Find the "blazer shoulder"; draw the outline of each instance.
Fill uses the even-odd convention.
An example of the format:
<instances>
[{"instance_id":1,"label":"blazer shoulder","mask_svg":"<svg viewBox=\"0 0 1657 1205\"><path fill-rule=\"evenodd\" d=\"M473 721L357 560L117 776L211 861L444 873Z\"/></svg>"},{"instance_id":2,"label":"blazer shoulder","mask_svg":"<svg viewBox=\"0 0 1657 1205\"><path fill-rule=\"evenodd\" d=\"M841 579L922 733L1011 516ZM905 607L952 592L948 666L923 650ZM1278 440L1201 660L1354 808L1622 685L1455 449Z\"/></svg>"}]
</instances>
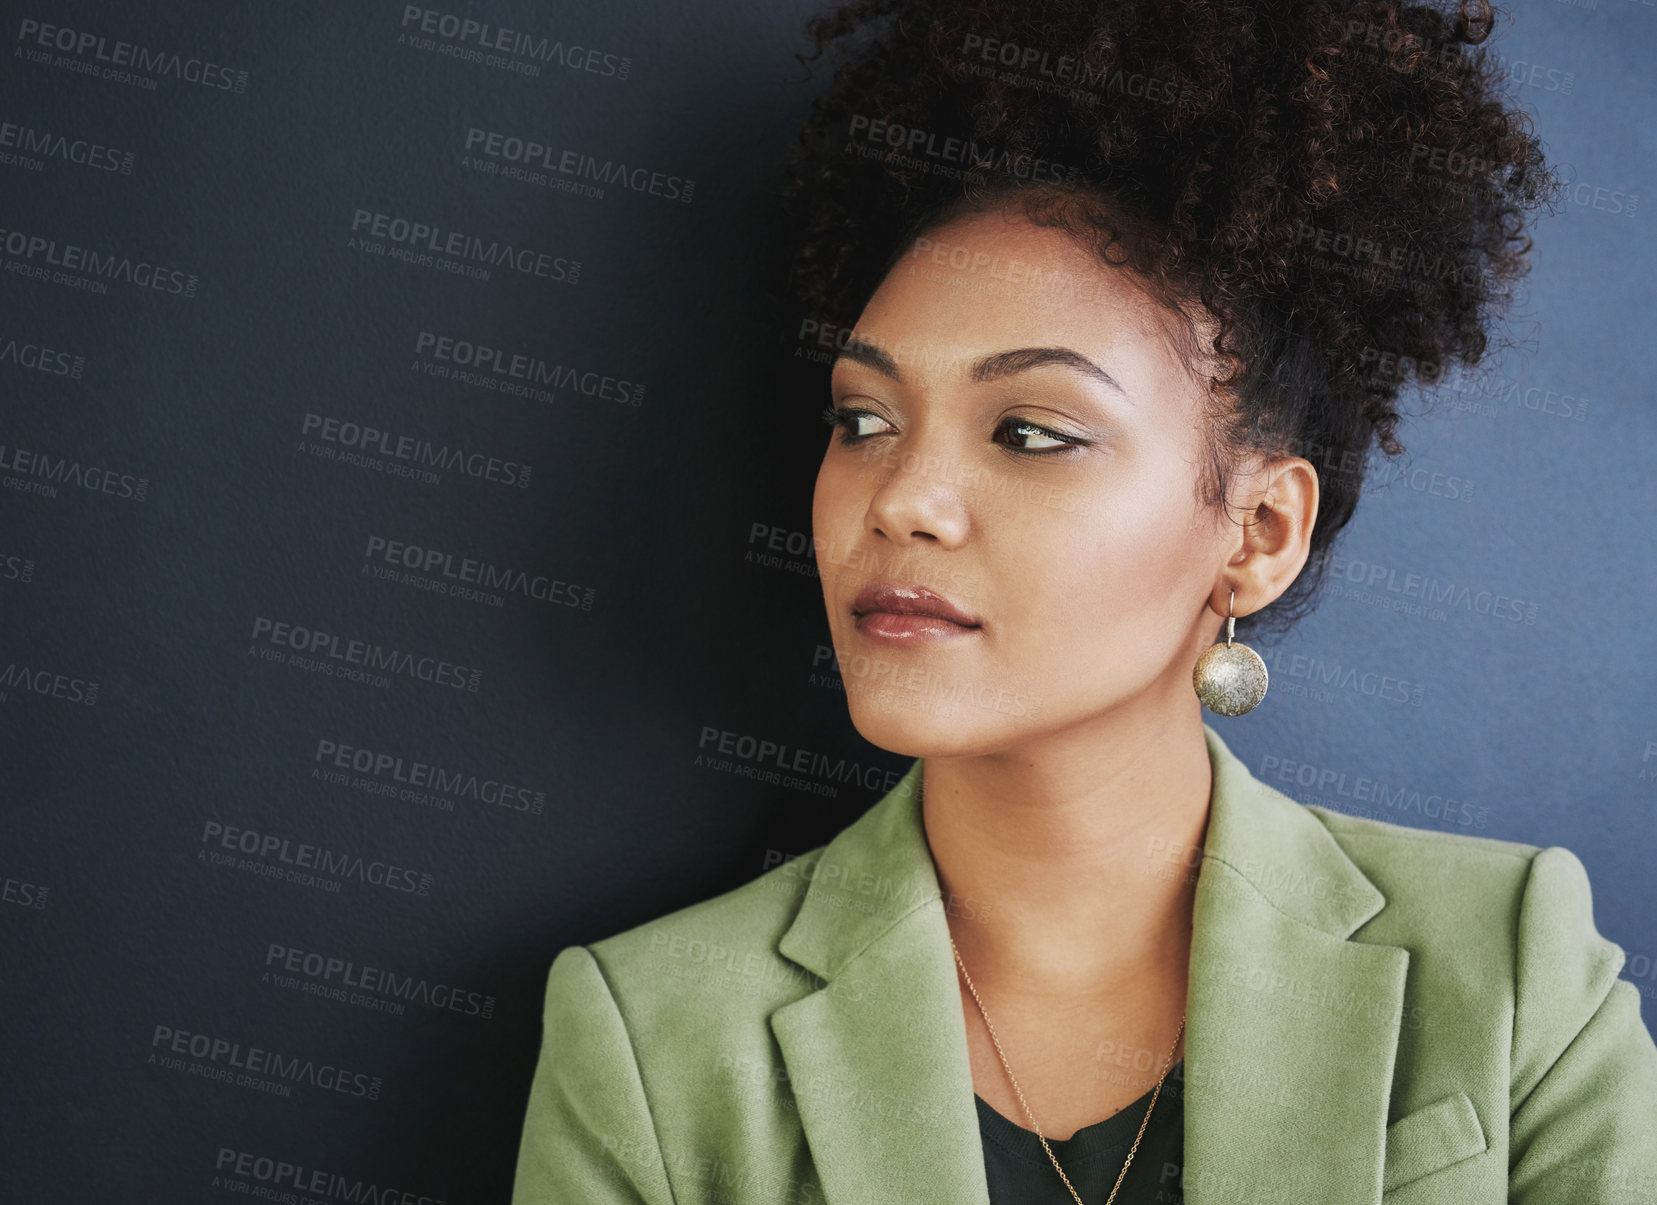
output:
<instances>
[{"instance_id":1,"label":"blazer shoulder","mask_svg":"<svg viewBox=\"0 0 1657 1205\"><path fill-rule=\"evenodd\" d=\"M686 1015L739 1012L793 998L817 987L817 978L779 953L778 944L795 919L811 882L812 870L826 845L770 868L745 884L586 945L622 1011L642 1019L661 1010L677 1010Z\"/></svg>"},{"instance_id":2,"label":"blazer shoulder","mask_svg":"<svg viewBox=\"0 0 1657 1205\"><path fill-rule=\"evenodd\" d=\"M1365 858L1407 858L1427 852L1472 863L1488 861L1521 875L1528 873L1529 863L1544 847L1529 843L1470 834L1419 828L1378 819L1350 815L1319 805L1302 805L1320 821L1345 852L1361 865Z\"/></svg>"},{"instance_id":3,"label":"blazer shoulder","mask_svg":"<svg viewBox=\"0 0 1657 1205\"><path fill-rule=\"evenodd\" d=\"M1386 899L1385 908L1361 928L1359 939L1407 946L1421 955L1433 951L1462 953L1477 948L1490 963L1484 972L1509 980L1528 883L1543 848L1532 843L1416 828L1375 819L1349 816L1317 805L1307 805L1345 856ZM1556 850L1574 861L1568 850Z\"/></svg>"},{"instance_id":4,"label":"blazer shoulder","mask_svg":"<svg viewBox=\"0 0 1657 1205\"><path fill-rule=\"evenodd\" d=\"M1515 1012L1514 1050L1516 1083L1524 1078L1527 1047L1539 1051L1530 1063L1541 1066L1560 1051L1554 1043L1582 1026L1611 990L1626 957L1621 947L1598 932L1594 919L1592 889L1586 867L1570 848L1411 828L1309 806L1347 855L1387 897L1387 907L1364 929L1369 939L1405 945L1422 954L1453 951L1464 973L1478 960L1509 981Z\"/></svg>"}]
</instances>

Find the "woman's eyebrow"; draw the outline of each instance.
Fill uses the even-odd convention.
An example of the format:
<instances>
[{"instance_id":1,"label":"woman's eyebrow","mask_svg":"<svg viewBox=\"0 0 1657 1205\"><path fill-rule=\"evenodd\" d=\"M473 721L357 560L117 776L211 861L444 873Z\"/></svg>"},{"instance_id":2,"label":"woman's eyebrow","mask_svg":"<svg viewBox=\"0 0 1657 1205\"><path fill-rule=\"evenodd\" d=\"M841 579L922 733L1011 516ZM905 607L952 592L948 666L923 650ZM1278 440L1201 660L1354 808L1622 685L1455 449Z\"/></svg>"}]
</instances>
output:
<instances>
[{"instance_id":1,"label":"woman's eyebrow","mask_svg":"<svg viewBox=\"0 0 1657 1205\"><path fill-rule=\"evenodd\" d=\"M1046 365L1066 367L1103 383L1128 400L1128 393L1111 374L1077 351L1062 347L1031 347L992 353L973 362L969 368L969 379L978 382L989 382ZM863 364L899 383L903 380L895 360L886 350L852 336L841 349L837 357Z\"/></svg>"},{"instance_id":2,"label":"woman's eyebrow","mask_svg":"<svg viewBox=\"0 0 1657 1205\"><path fill-rule=\"evenodd\" d=\"M1076 371L1105 384L1126 399L1128 393L1111 374L1077 351L1062 347L1038 347L1016 349L992 354L975 361L971 367L970 378L975 381L991 381L1046 365L1056 365Z\"/></svg>"}]
</instances>

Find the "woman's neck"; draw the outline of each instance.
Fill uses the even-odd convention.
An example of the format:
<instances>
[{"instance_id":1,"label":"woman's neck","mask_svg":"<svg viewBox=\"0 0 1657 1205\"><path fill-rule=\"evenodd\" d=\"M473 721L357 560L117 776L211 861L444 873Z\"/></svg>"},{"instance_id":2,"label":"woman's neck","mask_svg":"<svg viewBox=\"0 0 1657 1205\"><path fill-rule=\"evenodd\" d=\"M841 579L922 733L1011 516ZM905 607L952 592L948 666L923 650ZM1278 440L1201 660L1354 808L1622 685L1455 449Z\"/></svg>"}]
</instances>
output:
<instances>
[{"instance_id":1,"label":"woman's neck","mask_svg":"<svg viewBox=\"0 0 1657 1205\"><path fill-rule=\"evenodd\" d=\"M1212 773L1198 711L1189 719L1107 722L1050 736L1038 750L1027 747L987 756L926 759L922 798L923 820L955 941L974 978L1013 991L1089 995L1103 982L1125 974L1182 976L1188 959L1192 905L1211 795Z\"/></svg>"}]
</instances>

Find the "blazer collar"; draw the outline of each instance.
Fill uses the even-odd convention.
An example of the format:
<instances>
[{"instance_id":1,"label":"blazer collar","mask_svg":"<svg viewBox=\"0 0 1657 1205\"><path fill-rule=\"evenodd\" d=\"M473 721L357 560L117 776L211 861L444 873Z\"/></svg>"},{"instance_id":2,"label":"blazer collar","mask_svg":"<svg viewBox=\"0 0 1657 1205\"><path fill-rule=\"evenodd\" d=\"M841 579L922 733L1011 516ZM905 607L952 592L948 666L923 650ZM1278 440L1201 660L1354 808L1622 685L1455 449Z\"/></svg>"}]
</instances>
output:
<instances>
[{"instance_id":1,"label":"blazer collar","mask_svg":"<svg viewBox=\"0 0 1657 1205\"><path fill-rule=\"evenodd\" d=\"M1178 1175L1187 1205L1296 1199L1380 1202L1387 1111L1409 953L1402 948L1346 940L1385 906L1385 898L1304 806L1258 781L1206 722L1204 732L1213 774L1209 819L1195 895L1184 1062L1185 1160L1183 1169L1136 1169L1172 1189ZM920 812L921 759L890 792L796 871L811 878L800 909L778 943L779 952L825 981L818 990L773 1012L771 1024L828 1205L989 1205L958 983L941 892Z\"/></svg>"}]
</instances>

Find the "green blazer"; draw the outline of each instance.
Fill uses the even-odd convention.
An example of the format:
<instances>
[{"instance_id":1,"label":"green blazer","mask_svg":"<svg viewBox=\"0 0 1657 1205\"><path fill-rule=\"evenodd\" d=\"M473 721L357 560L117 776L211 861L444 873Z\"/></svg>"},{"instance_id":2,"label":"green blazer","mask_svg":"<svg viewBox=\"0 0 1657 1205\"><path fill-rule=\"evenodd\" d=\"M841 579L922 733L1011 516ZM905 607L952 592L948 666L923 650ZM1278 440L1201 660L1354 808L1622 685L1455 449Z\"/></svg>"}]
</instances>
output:
<instances>
[{"instance_id":1,"label":"green blazer","mask_svg":"<svg viewBox=\"0 0 1657 1205\"><path fill-rule=\"evenodd\" d=\"M1594 929L1587 873L1569 850L1407 828L1303 805L1259 781L1205 723L1214 786L1196 888L1185 1054L1185 1163L1156 1170L1191 1205L1467 1205L1474 1202L1653 1205L1657 1200L1657 1048L1641 1019L1637 988L1618 977L1625 953ZM941 894L920 814L921 760L896 787L828 844L724 894L595 943L560 950L547 976L543 1037L522 1130L513 1205L988 1205L962 1005ZM1179 850L1169 852L1169 873L1190 873ZM963 916L984 903L949 900Z\"/></svg>"}]
</instances>

